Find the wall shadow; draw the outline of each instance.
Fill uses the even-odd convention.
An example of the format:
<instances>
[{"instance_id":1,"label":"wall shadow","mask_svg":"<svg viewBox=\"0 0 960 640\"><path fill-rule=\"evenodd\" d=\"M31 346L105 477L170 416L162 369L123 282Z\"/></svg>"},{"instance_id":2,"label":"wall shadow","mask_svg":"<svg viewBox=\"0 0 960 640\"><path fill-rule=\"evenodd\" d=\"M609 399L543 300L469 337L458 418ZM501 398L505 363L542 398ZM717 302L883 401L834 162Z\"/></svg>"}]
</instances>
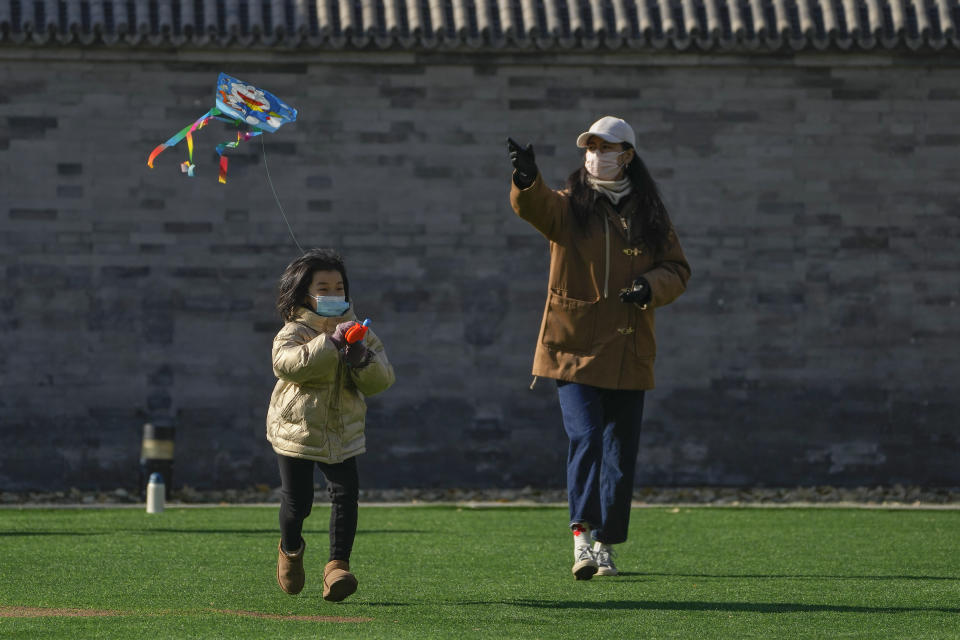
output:
<instances>
[{"instance_id":1,"label":"wall shadow","mask_svg":"<svg viewBox=\"0 0 960 640\"><path fill-rule=\"evenodd\" d=\"M712 578L747 579L814 579L849 580L931 580L960 581L960 576L934 576L912 575L841 575L819 574L695 574L673 573L639 572L620 572L620 575L660 577Z\"/></svg>"},{"instance_id":2,"label":"wall shadow","mask_svg":"<svg viewBox=\"0 0 960 640\"><path fill-rule=\"evenodd\" d=\"M682 611L712 611L773 614L807 612L890 614L905 613L932 612L955 614L960 613L960 608L948 607L878 607L843 605L788 603L683 601L628 600L600 602L519 599L494 602L462 602L457 605L485 605L496 604L545 609L633 610Z\"/></svg>"}]
</instances>

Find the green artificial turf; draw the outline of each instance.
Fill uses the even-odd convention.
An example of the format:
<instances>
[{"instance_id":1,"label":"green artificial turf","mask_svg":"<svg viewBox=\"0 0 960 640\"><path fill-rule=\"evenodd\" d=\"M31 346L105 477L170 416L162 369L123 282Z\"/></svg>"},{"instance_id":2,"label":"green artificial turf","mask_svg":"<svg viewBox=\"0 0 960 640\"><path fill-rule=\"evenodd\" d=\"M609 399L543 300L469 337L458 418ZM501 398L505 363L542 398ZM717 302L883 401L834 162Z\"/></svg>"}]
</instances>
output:
<instances>
[{"instance_id":1,"label":"green artificial turf","mask_svg":"<svg viewBox=\"0 0 960 640\"><path fill-rule=\"evenodd\" d=\"M74 510L0 510L0 612L14 606L115 611L123 615L88 617L0 617L0 638L284 638L569 638L598 640L609 638L960 638L960 511L823 509L701 508L634 509L630 541L618 547L621 575L578 582L571 576L572 545L563 508L362 507L352 566L361 583L357 594L341 604L322 601L321 571L326 560L328 508L317 506L305 527L307 586L298 597L287 596L276 585L277 510L272 508L174 508L153 516L134 509ZM222 611L260 612L282 616L335 616L371 619L362 623L256 618Z\"/></svg>"}]
</instances>

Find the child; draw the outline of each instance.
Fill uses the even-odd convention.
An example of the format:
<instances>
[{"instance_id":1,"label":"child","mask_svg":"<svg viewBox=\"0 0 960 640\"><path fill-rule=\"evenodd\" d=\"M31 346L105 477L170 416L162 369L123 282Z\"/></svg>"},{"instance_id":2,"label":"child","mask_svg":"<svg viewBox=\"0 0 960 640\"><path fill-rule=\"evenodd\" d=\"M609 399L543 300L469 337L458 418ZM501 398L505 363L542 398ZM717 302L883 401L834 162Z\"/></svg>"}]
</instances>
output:
<instances>
[{"instance_id":1,"label":"child","mask_svg":"<svg viewBox=\"0 0 960 640\"><path fill-rule=\"evenodd\" d=\"M303 522L310 515L313 499L314 464L325 476L332 505L329 530L330 552L323 576L323 599L339 602L356 591L358 581L349 570L349 560L357 528L359 483L356 456L365 451L364 425L366 408L364 397L384 391L396 380L380 340L369 330L364 339L348 345L344 334L357 321L350 304L349 283L342 258L334 251L313 249L291 263L280 278L277 309L286 323L274 339L272 352L273 370L278 380L271 397L267 418L267 437L278 457L282 486L279 520L281 532L276 580L283 591L292 595L299 593L306 582L303 561L305 542L301 536Z\"/></svg>"}]
</instances>

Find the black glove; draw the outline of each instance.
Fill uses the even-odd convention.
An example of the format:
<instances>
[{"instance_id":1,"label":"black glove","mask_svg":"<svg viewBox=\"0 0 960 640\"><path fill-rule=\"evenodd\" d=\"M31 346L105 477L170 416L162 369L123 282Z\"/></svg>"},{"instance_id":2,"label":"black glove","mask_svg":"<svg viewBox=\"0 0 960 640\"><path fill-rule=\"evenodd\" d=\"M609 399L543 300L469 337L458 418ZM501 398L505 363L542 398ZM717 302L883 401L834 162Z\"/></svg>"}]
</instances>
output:
<instances>
[{"instance_id":1,"label":"black glove","mask_svg":"<svg viewBox=\"0 0 960 640\"><path fill-rule=\"evenodd\" d=\"M518 187L522 188L528 188L535 180L539 172L535 160L535 156L532 144L529 144L524 148L511 138L508 137L507 142L510 160L516 172L514 180Z\"/></svg>"},{"instance_id":2,"label":"black glove","mask_svg":"<svg viewBox=\"0 0 960 640\"><path fill-rule=\"evenodd\" d=\"M652 293L649 283L645 278L641 276L634 281L631 289L620 292L620 300L625 303L633 303L643 306L651 301Z\"/></svg>"}]
</instances>

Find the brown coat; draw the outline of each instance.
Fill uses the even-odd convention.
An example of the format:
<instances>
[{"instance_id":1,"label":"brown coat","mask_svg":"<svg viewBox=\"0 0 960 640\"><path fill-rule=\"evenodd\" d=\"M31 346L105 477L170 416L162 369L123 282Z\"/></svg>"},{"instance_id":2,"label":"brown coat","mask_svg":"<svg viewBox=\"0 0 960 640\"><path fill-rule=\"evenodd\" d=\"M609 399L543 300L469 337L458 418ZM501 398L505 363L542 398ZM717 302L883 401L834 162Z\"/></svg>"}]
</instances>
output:
<instances>
[{"instance_id":1,"label":"brown coat","mask_svg":"<svg viewBox=\"0 0 960 640\"><path fill-rule=\"evenodd\" d=\"M529 222L550 241L550 269L547 298L534 358L533 375L613 389L652 389L654 385L654 362L656 353L654 309L670 303L684 292L691 271L678 239L672 234L672 245L662 256L656 257L642 245L633 245L615 207L604 196L596 199L601 215L591 216L586 231L579 226L572 215L567 192L550 190L539 175L531 187L521 190L513 183L510 197L513 208L519 216ZM642 274L648 281L653 295L650 302L642 307L621 302L618 294Z\"/></svg>"}]
</instances>

